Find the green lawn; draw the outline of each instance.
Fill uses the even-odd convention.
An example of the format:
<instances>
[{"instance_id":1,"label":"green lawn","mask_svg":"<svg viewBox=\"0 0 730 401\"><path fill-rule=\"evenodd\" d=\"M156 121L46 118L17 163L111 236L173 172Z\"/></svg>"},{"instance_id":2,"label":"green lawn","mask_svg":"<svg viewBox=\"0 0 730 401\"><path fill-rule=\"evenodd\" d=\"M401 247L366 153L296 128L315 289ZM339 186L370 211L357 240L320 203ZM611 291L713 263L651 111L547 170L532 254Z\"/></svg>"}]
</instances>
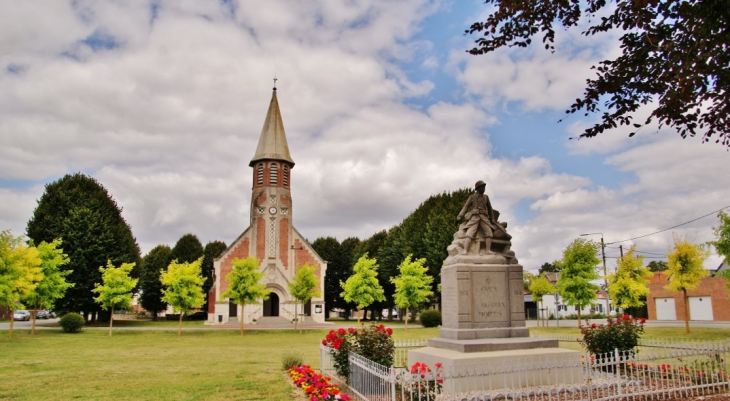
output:
<instances>
[{"instance_id":1,"label":"green lawn","mask_svg":"<svg viewBox=\"0 0 730 401\"><path fill-rule=\"evenodd\" d=\"M170 331L125 330L116 332L110 339L105 330L85 330L77 334L67 334L54 330L41 330L34 336L28 335L28 330L14 331L13 339L7 339L7 331L0 331L0 400L234 400L261 400L272 401L293 400L294 390L281 367L281 355L288 350L296 350L304 356L304 362L318 369L319 363L319 343L328 330L311 330L303 334L291 331L248 331L241 338L235 330L206 329L182 332L182 337L178 338L172 326ZM397 327L394 332L395 339L437 337L438 329L411 328L407 330Z\"/></svg>"}]
</instances>

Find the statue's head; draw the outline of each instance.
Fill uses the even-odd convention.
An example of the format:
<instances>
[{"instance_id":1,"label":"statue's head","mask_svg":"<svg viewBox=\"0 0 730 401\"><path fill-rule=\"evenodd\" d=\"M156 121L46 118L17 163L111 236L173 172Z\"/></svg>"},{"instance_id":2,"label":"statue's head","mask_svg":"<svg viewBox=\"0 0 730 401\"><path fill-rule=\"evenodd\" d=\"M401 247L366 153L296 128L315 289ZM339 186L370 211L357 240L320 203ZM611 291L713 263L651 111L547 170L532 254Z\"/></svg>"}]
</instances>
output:
<instances>
[{"instance_id":1,"label":"statue's head","mask_svg":"<svg viewBox=\"0 0 730 401\"><path fill-rule=\"evenodd\" d=\"M478 193L483 194L485 189L486 184L484 181L480 180L475 183L475 189Z\"/></svg>"}]
</instances>

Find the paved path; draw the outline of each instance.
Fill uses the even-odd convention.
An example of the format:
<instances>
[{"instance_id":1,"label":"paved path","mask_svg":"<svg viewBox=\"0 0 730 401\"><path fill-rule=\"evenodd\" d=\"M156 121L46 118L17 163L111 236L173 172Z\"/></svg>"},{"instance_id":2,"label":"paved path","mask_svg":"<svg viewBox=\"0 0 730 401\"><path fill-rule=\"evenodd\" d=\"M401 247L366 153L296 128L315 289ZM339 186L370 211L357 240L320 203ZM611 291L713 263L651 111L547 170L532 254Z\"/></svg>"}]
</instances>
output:
<instances>
[{"instance_id":1,"label":"paved path","mask_svg":"<svg viewBox=\"0 0 730 401\"><path fill-rule=\"evenodd\" d=\"M354 327L358 323L354 321L343 321L304 324L297 326L305 329L332 329ZM690 328L707 328L730 329L730 321L690 321ZM141 326L125 327L115 326L113 330L145 330L168 331L177 330L177 326ZM238 330L240 325L195 326L183 326L182 330L188 331L193 330ZM246 324L243 330L294 330L294 324L286 327L257 324ZM684 327L684 321L646 321L646 327ZM50 319L46 320L37 320L36 330L59 329L58 319ZM577 327L577 320L547 321L548 327ZM32 322L16 321L14 325L14 330L29 330ZM530 320L526 322L526 327L542 327L547 322ZM605 324L606 319L588 319L588 323ZM108 326L86 327L84 329L101 330L108 330ZM0 322L0 330L9 330L9 322ZM421 327L417 324L409 323L409 327ZM382 324L388 325L388 321L381 321ZM366 325L370 321L364 321Z\"/></svg>"}]
</instances>

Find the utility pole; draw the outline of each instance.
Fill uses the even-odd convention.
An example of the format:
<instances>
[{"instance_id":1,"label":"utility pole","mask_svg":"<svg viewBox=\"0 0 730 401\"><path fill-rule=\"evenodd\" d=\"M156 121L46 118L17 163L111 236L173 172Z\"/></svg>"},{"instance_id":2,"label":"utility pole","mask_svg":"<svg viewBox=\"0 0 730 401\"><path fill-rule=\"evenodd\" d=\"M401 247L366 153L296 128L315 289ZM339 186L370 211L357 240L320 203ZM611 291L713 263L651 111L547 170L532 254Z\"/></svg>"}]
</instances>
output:
<instances>
[{"instance_id":1,"label":"utility pole","mask_svg":"<svg viewBox=\"0 0 730 401\"><path fill-rule=\"evenodd\" d=\"M619 245L620 252L620 256L622 260L623 258L623 250L622 245Z\"/></svg>"}]
</instances>

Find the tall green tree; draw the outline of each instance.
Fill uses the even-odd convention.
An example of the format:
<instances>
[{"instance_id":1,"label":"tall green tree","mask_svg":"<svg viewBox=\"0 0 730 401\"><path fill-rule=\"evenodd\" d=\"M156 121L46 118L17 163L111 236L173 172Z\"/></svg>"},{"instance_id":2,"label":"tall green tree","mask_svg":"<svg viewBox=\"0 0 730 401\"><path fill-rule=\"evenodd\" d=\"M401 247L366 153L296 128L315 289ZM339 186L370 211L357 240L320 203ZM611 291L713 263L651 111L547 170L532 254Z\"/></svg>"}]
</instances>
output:
<instances>
[{"instance_id":1,"label":"tall green tree","mask_svg":"<svg viewBox=\"0 0 730 401\"><path fill-rule=\"evenodd\" d=\"M22 237L13 237L9 230L0 232L0 305L5 306L10 310L10 317L9 338L12 338L14 320L12 316L15 310L22 305L19 301L27 296L37 285L42 278L41 261L38 255L38 250L34 247L29 247L24 244Z\"/></svg>"},{"instance_id":2,"label":"tall green tree","mask_svg":"<svg viewBox=\"0 0 730 401\"><path fill-rule=\"evenodd\" d=\"M98 295L95 299L103 308L110 311L109 332L109 336L112 337L113 315L115 309L129 309L132 305L132 301L133 291L137 285L138 279L133 279L130 275L134 267L134 263L123 263L117 268L109 261L106 268L100 267L102 275L102 284L97 284L92 291Z\"/></svg>"},{"instance_id":3,"label":"tall green tree","mask_svg":"<svg viewBox=\"0 0 730 401\"><path fill-rule=\"evenodd\" d=\"M658 261L651 261L647 266L647 267L651 272L655 272L664 271L668 269L668 266L666 261L660 260Z\"/></svg>"},{"instance_id":4,"label":"tall green tree","mask_svg":"<svg viewBox=\"0 0 730 401\"><path fill-rule=\"evenodd\" d=\"M56 303L55 308L62 312L80 312L94 320L100 307L94 300L93 288L95 284L101 282L101 273L98 268L107 264L108 260L115 265L123 263L140 263L140 251L130 227L121 215L122 210L104 187L94 179L83 174L78 173L71 175L67 175L57 181L47 184L34 212L27 225L27 235L34 243L51 242L58 238L63 239L62 247L70 262L62 266L62 270L71 271L66 280L73 284ZM132 272L132 277L137 278L138 274L136 270Z\"/></svg>"},{"instance_id":5,"label":"tall green tree","mask_svg":"<svg viewBox=\"0 0 730 401\"><path fill-rule=\"evenodd\" d=\"M592 282L601 278L596 271L597 266L600 262L597 254L599 245L592 241L581 238L577 238L563 252L563 258L557 264L561 272L556 287L560 294L568 305L577 306L578 326L581 327L581 308L594 302L597 297L596 292L601 288Z\"/></svg>"},{"instance_id":6,"label":"tall green tree","mask_svg":"<svg viewBox=\"0 0 730 401\"><path fill-rule=\"evenodd\" d=\"M224 242L216 240L214 241L208 242L204 248L203 259L201 266L202 273L205 279L205 282L203 286L203 291L206 296L206 300L203 308L207 311L210 300L207 295L212 287L213 286L214 266L214 260L220 256L227 248L227 246Z\"/></svg>"},{"instance_id":7,"label":"tall green tree","mask_svg":"<svg viewBox=\"0 0 730 401\"><path fill-rule=\"evenodd\" d=\"M336 238L332 237L319 237L312 244L313 249L327 262L327 273L325 277L324 289L325 308L327 311L326 315L329 315L329 311L336 308L343 309L348 309L350 306L340 296L340 291L339 282L346 279L351 273L352 266L351 253L349 255L344 251L342 246Z\"/></svg>"},{"instance_id":8,"label":"tall green tree","mask_svg":"<svg viewBox=\"0 0 730 401\"><path fill-rule=\"evenodd\" d=\"M532 294L532 299L538 303L542 304L542 300L545 295L551 293L556 293L556 289L550 281L546 278L544 274L542 274L533 279L528 289Z\"/></svg>"},{"instance_id":9,"label":"tall green tree","mask_svg":"<svg viewBox=\"0 0 730 401\"><path fill-rule=\"evenodd\" d=\"M29 292L23 299L23 303L32 309L32 320L31 335L35 334L36 314L39 309L51 309L57 299L61 298L64 294L72 285L66 281L66 278L71 272L67 270L60 270L61 266L67 264L69 260L60 248L61 244L61 240L57 239L50 243L42 242L36 247L41 263L42 278L34 289Z\"/></svg>"},{"instance_id":10,"label":"tall green tree","mask_svg":"<svg viewBox=\"0 0 730 401\"><path fill-rule=\"evenodd\" d=\"M140 302L143 308L152 313L152 318L156 321L159 312L166 310L168 304L162 300L163 294L163 286L160 279L162 274L171 262L171 248L166 245L157 245L146 254L142 259L140 269Z\"/></svg>"},{"instance_id":11,"label":"tall green tree","mask_svg":"<svg viewBox=\"0 0 730 401\"><path fill-rule=\"evenodd\" d=\"M428 269L424 266L426 259L411 260L411 255L408 255L399 266L399 275L395 277L391 277L390 281L395 285L395 304L405 312L405 328L407 331L408 315L409 308L414 308L428 302L433 293L431 289L431 285L433 278L427 274Z\"/></svg>"},{"instance_id":12,"label":"tall green tree","mask_svg":"<svg viewBox=\"0 0 730 401\"><path fill-rule=\"evenodd\" d=\"M373 302L370 307L372 318L377 313L382 312L383 308L387 308L389 317L393 315L391 311L396 307L395 302L395 285L389 279L399 274L399 266L407 255L407 246L402 225L398 225L393 227L388 231L388 235L376 254L376 259L378 262L377 274L378 282L383 289L385 300L381 302Z\"/></svg>"},{"instance_id":13,"label":"tall green tree","mask_svg":"<svg viewBox=\"0 0 730 401\"><path fill-rule=\"evenodd\" d=\"M643 256L634 257L635 245L633 245L623 258L619 259L616 272L609 275L608 280L609 283L608 288L610 299L619 307L623 309L634 307L639 307L643 305L649 292L648 284L649 284L648 278L652 277L652 273L648 268L644 267Z\"/></svg>"},{"instance_id":14,"label":"tall green tree","mask_svg":"<svg viewBox=\"0 0 730 401\"><path fill-rule=\"evenodd\" d=\"M730 263L730 214L723 211L719 211L718 216L720 223L717 227L713 227L713 231L717 240L708 243L714 247L718 255L724 257L726 263Z\"/></svg>"},{"instance_id":15,"label":"tall green tree","mask_svg":"<svg viewBox=\"0 0 730 401\"><path fill-rule=\"evenodd\" d=\"M266 285L260 282L263 277L263 272L260 271L258 258L250 257L243 259L234 259L232 271L225 276L228 283L228 289L220 295L220 299L229 298L233 303L241 305L243 310L246 303L254 303L261 299L262 300L268 299L270 291L266 290ZM240 318L240 335L243 336L244 319Z\"/></svg>"},{"instance_id":16,"label":"tall green tree","mask_svg":"<svg viewBox=\"0 0 730 401\"><path fill-rule=\"evenodd\" d=\"M303 305L307 303L311 298L321 296L320 285L319 279L315 276L315 267L305 263L305 264L298 267L292 280L288 285L290 293L295 300L295 315L297 318L295 321L295 331L298 323L297 305L296 302L300 303Z\"/></svg>"},{"instance_id":17,"label":"tall green tree","mask_svg":"<svg viewBox=\"0 0 730 401\"><path fill-rule=\"evenodd\" d=\"M399 226L395 226L388 231L383 230L362 241L359 245L352 261L352 267L363 254L373 255L376 259L382 257L387 261L386 268L394 272L399 262L402 258L396 258L392 260L387 257L397 248L392 248L393 232ZM384 305L392 309L393 303L387 304L392 298L387 296L384 302L378 301L372 303L369 307L371 320L375 318L376 313L382 311ZM386 294L392 294L392 286L385 275L382 272L383 269L378 269L378 281L383 288ZM349 303L353 309L357 309L356 305Z\"/></svg>"},{"instance_id":18,"label":"tall green tree","mask_svg":"<svg viewBox=\"0 0 730 401\"><path fill-rule=\"evenodd\" d=\"M191 262L180 262L173 260L162 274L160 280L164 287L162 301L172 306L174 311L180 314L179 319L178 338L181 334L182 315L202 306L205 300L202 288L205 281L201 274L201 270L202 256L198 260Z\"/></svg>"},{"instance_id":19,"label":"tall green tree","mask_svg":"<svg viewBox=\"0 0 730 401\"><path fill-rule=\"evenodd\" d=\"M676 131L683 137L701 135L704 141L712 140L730 147L730 125L727 117L730 113L730 76L727 72L730 56L730 8L726 0L700 0L696 1L664 0L641 1L619 0L612 2L601 0L574 1L550 0L487 0L485 4L495 6L484 22L476 22L465 32L480 35L470 53L476 55L488 53L503 47L527 47L536 35L541 36L546 49L554 52L555 24L571 29L586 21L590 26L582 33L587 36L609 32L620 33L621 53L616 59L604 60L595 67L597 77L589 79L582 99L577 99L566 113L601 113L601 121L583 131L580 137L592 137L619 126L641 127L655 121ZM633 123L640 106L648 106L653 110L642 123Z\"/></svg>"},{"instance_id":20,"label":"tall green tree","mask_svg":"<svg viewBox=\"0 0 730 401\"><path fill-rule=\"evenodd\" d=\"M709 276L709 271L705 269L703 263L709 256L709 250L703 249L701 245L693 243L675 234L674 237L674 247L671 253L667 255L669 268L668 272L670 276L669 283L665 288L676 292L682 292L684 300L685 312L685 323L686 333L690 334L690 329L689 325L690 315L687 292L696 289L700 285L702 278Z\"/></svg>"},{"instance_id":21,"label":"tall green tree","mask_svg":"<svg viewBox=\"0 0 730 401\"><path fill-rule=\"evenodd\" d=\"M383 289L380 285L377 278L377 260L368 258L366 254L359 258L353 269L354 274L345 281L340 283L343 290L341 296L348 302L352 302L356 304L358 309L362 310L366 308L374 302L385 300ZM358 327L360 323L360 319L358 314Z\"/></svg>"},{"instance_id":22,"label":"tall green tree","mask_svg":"<svg viewBox=\"0 0 730 401\"><path fill-rule=\"evenodd\" d=\"M184 235L180 238L172 249L170 256L172 260L176 260L180 263L191 263L204 256L204 249L202 244L196 235L189 233Z\"/></svg>"},{"instance_id":23,"label":"tall green tree","mask_svg":"<svg viewBox=\"0 0 730 401\"><path fill-rule=\"evenodd\" d=\"M541 275L548 272L551 273L559 272L560 270L556 262L551 263L545 262L539 269L538 274Z\"/></svg>"}]
</instances>

